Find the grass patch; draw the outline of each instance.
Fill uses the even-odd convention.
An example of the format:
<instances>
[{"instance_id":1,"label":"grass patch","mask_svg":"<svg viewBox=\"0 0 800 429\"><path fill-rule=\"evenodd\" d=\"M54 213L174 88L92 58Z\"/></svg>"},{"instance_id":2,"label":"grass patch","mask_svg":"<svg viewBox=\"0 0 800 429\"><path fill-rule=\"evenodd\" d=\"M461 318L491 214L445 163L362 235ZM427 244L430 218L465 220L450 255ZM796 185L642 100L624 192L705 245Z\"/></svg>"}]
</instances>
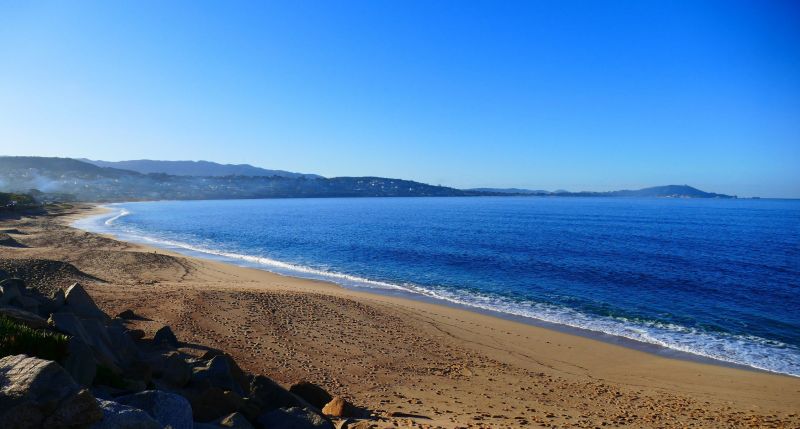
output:
<instances>
[{"instance_id":1,"label":"grass patch","mask_svg":"<svg viewBox=\"0 0 800 429\"><path fill-rule=\"evenodd\" d=\"M34 329L17 322L5 316L0 316L0 357L11 355L23 354L43 359L60 362L67 357L67 348L69 337L65 335L40 329Z\"/></svg>"}]
</instances>

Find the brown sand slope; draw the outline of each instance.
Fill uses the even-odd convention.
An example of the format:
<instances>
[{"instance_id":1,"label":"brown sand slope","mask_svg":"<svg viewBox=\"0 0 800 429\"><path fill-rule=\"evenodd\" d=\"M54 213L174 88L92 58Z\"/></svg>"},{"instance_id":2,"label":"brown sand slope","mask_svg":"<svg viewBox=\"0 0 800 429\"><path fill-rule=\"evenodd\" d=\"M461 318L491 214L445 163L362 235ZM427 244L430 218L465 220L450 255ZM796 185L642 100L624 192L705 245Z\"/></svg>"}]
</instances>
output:
<instances>
[{"instance_id":1,"label":"brown sand slope","mask_svg":"<svg viewBox=\"0 0 800 429\"><path fill-rule=\"evenodd\" d=\"M129 308L149 319L137 323L149 333L168 323L182 340L226 350L248 371L263 373L286 384L302 380L312 381L363 406L393 418L390 424L453 427L800 427L800 379L666 358L593 340L448 307L342 289L326 283L284 277L264 272L181 256L63 227L69 216L28 218L0 222L0 229L16 229L23 234L8 234L22 246L0 248L0 265L35 259L69 262L100 305L112 315Z\"/></svg>"}]
</instances>

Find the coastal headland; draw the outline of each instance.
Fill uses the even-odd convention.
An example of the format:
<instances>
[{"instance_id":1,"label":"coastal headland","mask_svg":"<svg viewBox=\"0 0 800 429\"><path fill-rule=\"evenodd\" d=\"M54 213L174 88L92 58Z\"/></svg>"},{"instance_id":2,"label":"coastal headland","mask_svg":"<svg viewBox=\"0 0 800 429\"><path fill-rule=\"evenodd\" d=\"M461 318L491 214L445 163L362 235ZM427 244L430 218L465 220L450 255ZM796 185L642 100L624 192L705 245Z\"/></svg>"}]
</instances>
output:
<instances>
[{"instance_id":1,"label":"coastal headland","mask_svg":"<svg viewBox=\"0 0 800 429\"><path fill-rule=\"evenodd\" d=\"M180 351L201 356L209 347L229 353L246 372L265 375L286 386L307 380L380 417L363 423L365 427L421 426L432 427L800 427L800 378L665 357L589 338L437 304L351 290L323 282L301 279L181 255L76 229L69 226L76 218L97 213L98 207L77 204L45 215L9 217L0 221L0 228L15 244L0 246L0 267L34 287L63 289L78 281L105 312L112 315L131 309L138 317L128 321L130 329L141 329L148 338L166 324L186 346Z\"/></svg>"}]
</instances>

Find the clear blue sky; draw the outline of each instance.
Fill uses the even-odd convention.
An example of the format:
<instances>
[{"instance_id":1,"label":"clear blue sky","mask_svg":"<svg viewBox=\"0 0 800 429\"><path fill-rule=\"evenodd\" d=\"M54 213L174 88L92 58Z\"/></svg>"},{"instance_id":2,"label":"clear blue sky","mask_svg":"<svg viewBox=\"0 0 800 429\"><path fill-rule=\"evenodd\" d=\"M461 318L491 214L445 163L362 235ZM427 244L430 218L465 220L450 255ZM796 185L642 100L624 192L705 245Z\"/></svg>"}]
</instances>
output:
<instances>
[{"instance_id":1,"label":"clear blue sky","mask_svg":"<svg viewBox=\"0 0 800 429\"><path fill-rule=\"evenodd\" d=\"M84 157L96 159L201 159L331 175L380 175L462 187L485 186L546 189L599 190L688 183L706 190L743 195L800 197L800 2L794 1L489 1L240 2L116 1L0 2L0 154Z\"/></svg>"}]
</instances>

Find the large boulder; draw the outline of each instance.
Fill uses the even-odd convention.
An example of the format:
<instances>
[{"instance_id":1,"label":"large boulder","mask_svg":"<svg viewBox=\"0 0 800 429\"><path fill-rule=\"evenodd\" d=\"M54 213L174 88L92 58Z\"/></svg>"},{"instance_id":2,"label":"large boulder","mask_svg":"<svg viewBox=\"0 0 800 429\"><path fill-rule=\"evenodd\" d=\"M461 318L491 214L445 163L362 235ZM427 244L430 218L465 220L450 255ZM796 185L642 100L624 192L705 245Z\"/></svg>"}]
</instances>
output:
<instances>
[{"instance_id":1,"label":"large boulder","mask_svg":"<svg viewBox=\"0 0 800 429\"><path fill-rule=\"evenodd\" d=\"M49 326L47 321L38 315L31 312L12 307L0 307L0 315L5 316L17 322L34 329L48 328Z\"/></svg>"},{"instance_id":2,"label":"large boulder","mask_svg":"<svg viewBox=\"0 0 800 429\"><path fill-rule=\"evenodd\" d=\"M99 400L103 413L103 419L91 426L90 429L161 429L162 425L143 410L120 404L116 402L104 400Z\"/></svg>"},{"instance_id":3,"label":"large boulder","mask_svg":"<svg viewBox=\"0 0 800 429\"><path fill-rule=\"evenodd\" d=\"M197 367L193 369L193 375L191 381L191 385L198 387L211 386L235 392L242 396L246 396L248 388L247 378L244 373L230 356L224 355L218 355L209 360L206 365Z\"/></svg>"},{"instance_id":4,"label":"large boulder","mask_svg":"<svg viewBox=\"0 0 800 429\"><path fill-rule=\"evenodd\" d=\"M251 424L243 414L236 412L231 414L220 419L217 423L220 426L224 428L239 429L254 429L253 425Z\"/></svg>"},{"instance_id":5,"label":"large boulder","mask_svg":"<svg viewBox=\"0 0 800 429\"><path fill-rule=\"evenodd\" d=\"M303 405L297 397L275 382L267 377L260 375L254 377L250 385L250 398L256 405L259 411L269 411L280 408L287 408L301 406Z\"/></svg>"},{"instance_id":6,"label":"large boulder","mask_svg":"<svg viewBox=\"0 0 800 429\"><path fill-rule=\"evenodd\" d=\"M11 302L24 310L34 314L38 314L39 312L41 301L32 296L22 295Z\"/></svg>"},{"instance_id":7,"label":"large boulder","mask_svg":"<svg viewBox=\"0 0 800 429\"><path fill-rule=\"evenodd\" d=\"M90 346L85 343L77 337L71 337L68 343L67 350L68 354L63 363L64 368L77 383L83 386L87 387L91 386L96 374L96 363L93 352Z\"/></svg>"},{"instance_id":8,"label":"large boulder","mask_svg":"<svg viewBox=\"0 0 800 429\"><path fill-rule=\"evenodd\" d=\"M0 282L0 305L9 305L16 300L22 296L21 290L25 286L20 287L20 282L22 281L17 282L18 279L7 279Z\"/></svg>"},{"instance_id":9,"label":"large boulder","mask_svg":"<svg viewBox=\"0 0 800 429\"><path fill-rule=\"evenodd\" d=\"M110 345L121 365L127 367L140 360L140 351L132 337L128 333L125 327L118 325L111 325L106 328L107 336L110 342Z\"/></svg>"},{"instance_id":10,"label":"large boulder","mask_svg":"<svg viewBox=\"0 0 800 429\"><path fill-rule=\"evenodd\" d=\"M355 408L348 402L344 398L338 397L335 397L323 407L321 411L324 415L332 417L355 417Z\"/></svg>"},{"instance_id":11,"label":"large boulder","mask_svg":"<svg viewBox=\"0 0 800 429\"><path fill-rule=\"evenodd\" d=\"M96 361L112 369L116 372L120 372L116 357L110 347L110 342L103 326L96 323L91 323L91 319L80 320L75 314L66 312L53 313L50 317L49 323L58 330L62 332L76 337L91 347L94 353ZM87 331L88 326L91 331Z\"/></svg>"},{"instance_id":12,"label":"large boulder","mask_svg":"<svg viewBox=\"0 0 800 429\"><path fill-rule=\"evenodd\" d=\"M51 295L49 299L45 298L40 303L39 309L39 313L45 317L47 317L51 314L60 311L64 306L65 298L64 291L59 288Z\"/></svg>"},{"instance_id":13,"label":"large boulder","mask_svg":"<svg viewBox=\"0 0 800 429\"><path fill-rule=\"evenodd\" d=\"M178 352L169 352L161 363L161 368L157 371L156 375L166 382L175 387L179 388L184 386L188 383L192 376L192 368Z\"/></svg>"},{"instance_id":14,"label":"large boulder","mask_svg":"<svg viewBox=\"0 0 800 429\"><path fill-rule=\"evenodd\" d=\"M43 423L43 427L48 428L72 428L77 426L81 426L95 422L102 418L102 412L97 401L88 389L82 389L76 394L63 401L55 411Z\"/></svg>"},{"instance_id":15,"label":"large boulder","mask_svg":"<svg viewBox=\"0 0 800 429\"><path fill-rule=\"evenodd\" d=\"M55 362L21 355L13 355L0 359L0 428L68 428L89 425L102 419L102 412L97 401L87 389L81 389L64 369Z\"/></svg>"},{"instance_id":16,"label":"large boulder","mask_svg":"<svg viewBox=\"0 0 800 429\"><path fill-rule=\"evenodd\" d=\"M190 403L180 395L154 390L149 390L130 395L122 396L115 398L115 402L145 411L163 426L169 425L174 429L193 429L192 409Z\"/></svg>"},{"instance_id":17,"label":"large boulder","mask_svg":"<svg viewBox=\"0 0 800 429\"><path fill-rule=\"evenodd\" d=\"M99 309L93 300L85 290L79 283L75 283L68 288L65 294L65 302L64 309L73 313L82 318L94 318L102 320L106 320L108 317L103 311Z\"/></svg>"},{"instance_id":18,"label":"large boulder","mask_svg":"<svg viewBox=\"0 0 800 429\"><path fill-rule=\"evenodd\" d=\"M175 335L169 326L164 326L158 330L155 334L153 339L153 343L157 345L165 345L176 349L180 345Z\"/></svg>"},{"instance_id":19,"label":"large boulder","mask_svg":"<svg viewBox=\"0 0 800 429\"><path fill-rule=\"evenodd\" d=\"M297 429L334 429L333 425L327 419L313 411L303 408L293 407L286 409L278 409L265 413L259 417L258 421L263 427L268 428Z\"/></svg>"},{"instance_id":20,"label":"large boulder","mask_svg":"<svg viewBox=\"0 0 800 429\"><path fill-rule=\"evenodd\" d=\"M289 390L292 393L300 397L318 409L321 409L334 398L323 388L315 384L306 381L302 381L291 386Z\"/></svg>"},{"instance_id":21,"label":"large boulder","mask_svg":"<svg viewBox=\"0 0 800 429\"><path fill-rule=\"evenodd\" d=\"M245 402L241 396L231 391L224 391L217 387L211 387L198 392L190 392L186 395L192 406L193 416L196 421L207 422L218 419L237 411L242 410L245 406Z\"/></svg>"}]
</instances>

